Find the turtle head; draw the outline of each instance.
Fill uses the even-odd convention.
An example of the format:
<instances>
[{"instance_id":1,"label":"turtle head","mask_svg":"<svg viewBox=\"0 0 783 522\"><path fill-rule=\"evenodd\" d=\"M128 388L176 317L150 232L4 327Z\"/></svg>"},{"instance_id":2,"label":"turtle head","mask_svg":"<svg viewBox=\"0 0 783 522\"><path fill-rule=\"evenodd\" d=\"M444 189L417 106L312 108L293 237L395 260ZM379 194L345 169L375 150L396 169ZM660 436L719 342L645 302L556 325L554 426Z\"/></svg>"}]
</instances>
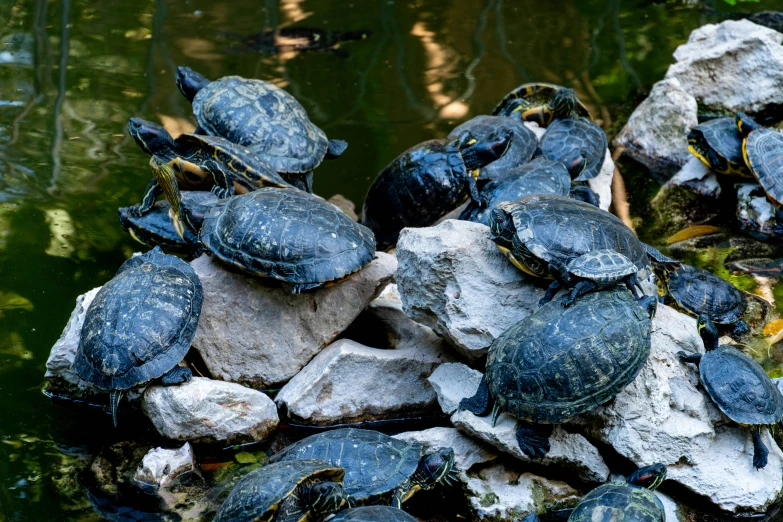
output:
<instances>
[{"instance_id":1,"label":"turtle head","mask_svg":"<svg viewBox=\"0 0 783 522\"><path fill-rule=\"evenodd\" d=\"M552 111L555 118L567 118L575 111L577 104L577 98L575 93L572 89L566 88L560 88L553 96L551 102Z\"/></svg>"},{"instance_id":2,"label":"turtle head","mask_svg":"<svg viewBox=\"0 0 783 522\"><path fill-rule=\"evenodd\" d=\"M513 246L513 241L516 231L512 216L506 211L500 208L494 208L490 214L490 230L492 240L500 246L510 250Z\"/></svg>"},{"instance_id":3,"label":"turtle head","mask_svg":"<svg viewBox=\"0 0 783 522\"><path fill-rule=\"evenodd\" d=\"M348 508L354 507L355 502L352 496L347 493L339 483L331 481L321 481L304 488L302 492L302 499L306 512L311 515L311 519L315 519L320 520L328 516Z\"/></svg>"},{"instance_id":4,"label":"turtle head","mask_svg":"<svg viewBox=\"0 0 783 522\"><path fill-rule=\"evenodd\" d=\"M134 139L143 152L151 156L158 155L168 155L174 149L175 145L171 135L161 125L138 118L132 117L129 121L127 126L129 135Z\"/></svg>"},{"instance_id":5,"label":"turtle head","mask_svg":"<svg viewBox=\"0 0 783 522\"><path fill-rule=\"evenodd\" d=\"M716 326L706 314L701 314L697 320L697 327L706 351L710 351L718 348L719 344L719 333Z\"/></svg>"},{"instance_id":6,"label":"turtle head","mask_svg":"<svg viewBox=\"0 0 783 522\"><path fill-rule=\"evenodd\" d=\"M430 489L438 484L444 483L448 485L452 484L457 478L458 470L455 465L455 456L452 448L442 448L431 454L426 455L421 459L418 466L411 479L412 485L420 487L422 489Z\"/></svg>"},{"instance_id":7,"label":"turtle head","mask_svg":"<svg viewBox=\"0 0 783 522\"><path fill-rule=\"evenodd\" d=\"M752 118L746 114L742 112L738 112L735 116L735 120L738 130L740 136L745 138L753 131L762 127Z\"/></svg>"},{"instance_id":8,"label":"turtle head","mask_svg":"<svg viewBox=\"0 0 783 522\"><path fill-rule=\"evenodd\" d=\"M211 82L208 79L188 67L182 66L177 67L176 80L176 84L180 91L187 100L192 102L198 92Z\"/></svg>"},{"instance_id":9,"label":"turtle head","mask_svg":"<svg viewBox=\"0 0 783 522\"><path fill-rule=\"evenodd\" d=\"M469 131L464 131L459 135L457 146L461 155L467 171L474 171L480 169L502 157L506 152L510 146L513 134L511 130L506 129L496 132L481 140L476 139Z\"/></svg>"},{"instance_id":10,"label":"turtle head","mask_svg":"<svg viewBox=\"0 0 783 522\"><path fill-rule=\"evenodd\" d=\"M651 321L655 316L657 310L658 300L655 296L644 296L638 300L641 307L647 314Z\"/></svg>"},{"instance_id":11,"label":"turtle head","mask_svg":"<svg viewBox=\"0 0 783 522\"><path fill-rule=\"evenodd\" d=\"M658 463L638 469L627 478L626 482L631 485L645 488L650 490L654 490L658 488L662 482L666 479L667 469L666 464Z\"/></svg>"}]
</instances>

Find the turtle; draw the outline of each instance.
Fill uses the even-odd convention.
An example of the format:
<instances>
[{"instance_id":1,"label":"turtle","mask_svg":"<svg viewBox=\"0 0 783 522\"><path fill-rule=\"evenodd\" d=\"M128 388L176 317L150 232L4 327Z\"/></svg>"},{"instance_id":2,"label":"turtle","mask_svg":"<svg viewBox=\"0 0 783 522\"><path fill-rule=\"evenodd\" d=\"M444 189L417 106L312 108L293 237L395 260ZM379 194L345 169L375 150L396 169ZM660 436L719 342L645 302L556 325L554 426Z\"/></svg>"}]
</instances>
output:
<instances>
[{"instance_id":1,"label":"turtle","mask_svg":"<svg viewBox=\"0 0 783 522\"><path fill-rule=\"evenodd\" d=\"M737 128L737 124L734 117L721 117L699 124L688 133L688 150L709 168L719 174L748 178L752 176L743 158L742 147L742 140Z\"/></svg>"},{"instance_id":2,"label":"turtle","mask_svg":"<svg viewBox=\"0 0 783 522\"><path fill-rule=\"evenodd\" d=\"M267 164L246 148L221 138L185 133L175 139L160 125L137 118L130 118L128 125L128 131L141 149L152 157L171 166L176 173L177 183L185 189L198 190L211 189L218 197L225 198L237 193L245 193L264 186L287 187L293 186L284 180ZM146 189L142 202L130 211L139 217L149 211L163 190L154 177Z\"/></svg>"},{"instance_id":3,"label":"turtle","mask_svg":"<svg viewBox=\"0 0 783 522\"><path fill-rule=\"evenodd\" d=\"M467 131L477 140L482 141L499 130L507 130L511 132L511 143L506 152L501 158L481 168L477 181L494 180L512 171L516 168L523 165L531 160L538 146L538 139L534 132L527 128L521 120L500 116L479 115L453 129L447 138L453 139L458 138L461 133Z\"/></svg>"},{"instance_id":4,"label":"turtle","mask_svg":"<svg viewBox=\"0 0 783 522\"><path fill-rule=\"evenodd\" d=\"M484 202L484 206L472 200L458 218L462 220L471 221L489 225L491 211L501 202L517 200L529 195L540 194L554 194L565 196L569 194L571 179L570 171L562 163L540 158L534 160L514 168L495 180L489 182L479 191ZM578 171L584 167L586 163L580 155L576 161L572 162L571 169Z\"/></svg>"},{"instance_id":5,"label":"turtle","mask_svg":"<svg viewBox=\"0 0 783 522\"><path fill-rule=\"evenodd\" d=\"M186 262L155 247L145 254L133 257L123 263L113 278L100 289L86 311L72 367L80 377L98 388L109 392L112 418L116 428L118 406L123 394L128 390L141 387L157 378L162 385L172 385L190 381L192 374L189 368L178 366L190 347L195 334L203 302L203 291L201 283L193 268Z\"/></svg>"},{"instance_id":6,"label":"turtle","mask_svg":"<svg viewBox=\"0 0 783 522\"><path fill-rule=\"evenodd\" d=\"M597 177L600 173L605 160L608 149L608 143L605 132L590 120L583 118L564 118L553 122L547 129L546 133L542 136L537 154L551 160L565 162L567 157L577 150L586 159L587 165L575 181L585 181Z\"/></svg>"},{"instance_id":7,"label":"turtle","mask_svg":"<svg viewBox=\"0 0 783 522\"><path fill-rule=\"evenodd\" d=\"M592 189L587 182L572 182L568 196L573 199L590 204L597 208L600 208L600 198Z\"/></svg>"},{"instance_id":8,"label":"turtle","mask_svg":"<svg viewBox=\"0 0 783 522\"><path fill-rule=\"evenodd\" d=\"M271 458L270 462L280 462L305 458L317 458L346 470L343 484L344 490L354 498L358 505L382 504L400 508L403 503L420 489L428 490L441 483L449 484L456 479L457 470L454 464L454 451L450 448L442 448L428 455L424 455L424 448L421 444L405 442L373 430L343 428L318 433L296 442Z\"/></svg>"},{"instance_id":9,"label":"turtle","mask_svg":"<svg viewBox=\"0 0 783 522\"><path fill-rule=\"evenodd\" d=\"M417 519L400 509L389 506L382 506L365 506L352 508L342 511L329 520L331 522L417 522Z\"/></svg>"},{"instance_id":10,"label":"turtle","mask_svg":"<svg viewBox=\"0 0 783 522\"><path fill-rule=\"evenodd\" d=\"M589 111L577 97L572 89L552 84L538 82L520 85L505 96L493 111L493 115L507 116L518 115L523 121L534 121L541 127L546 127L554 120L563 118L580 117L591 119Z\"/></svg>"},{"instance_id":11,"label":"turtle","mask_svg":"<svg viewBox=\"0 0 783 522\"><path fill-rule=\"evenodd\" d=\"M512 133L506 129L494 133L482 140L478 140L468 131L461 133L459 137L448 140L441 139L426 141L407 150L391 162L377 177L369 189L363 206L362 223L373 231L380 250L387 250L395 245L403 228L430 226L438 219L461 204L468 197L483 205L475 180L481 168L502 157L511 143Z\"/></svg>"},{"instance_id":12,"label":"turtle","mask_svg":"<svg viewBox=\"0 0 783 522\"><path fill-rule=\"evenodd\" d=\"M550 451L549 438L553 425L590 410L610 400L635 379L649 356L651 323L658 301L652 296L643 297L640 306L626 290L615 287L580 296L569 308L563 308L562 302L566 296L546 304L502 333L491 345L488 354L485 373L474 396L462 400L458 408L482 416L492 412L493 426L501 410L518 419L516 438L521 450L530 458L540 458Z\"/></svg>"},{"instance_id":13,"label":"turtle","mask_svg":"<svg viewBox=\"0 0 783 522\"><path fill-rule=\"evenodd\" d=\"M761 439L763 426L778 424L783 417L783 397L778 389L761 366L750 357L730 345L719 345L719 336L717 328L707 315L703 314L698 317L697 324L705 349L705 354L687 354L681 351L676 354L684 362L698 364L700 382L713 402L728 418L741 425L751 427L754 449L753 464L756 469L764 468L768 460L768 450Z\"/></svg>"},{"instance_id":14,"label":"turtle","mask_svg":"<svg viewBox=\"0 0 783 522\"><path fill-rule=\"evenodd\" d=\"M275 279L292 284L292 294L317 289L348 277L368 264L375 256L375 241L371 231L353 220L335 206L312 194L293 188L268 187L219 201L211 207L194 202L181 201L174 174L169 165L158 162L153 170L167 192L167 197L172 204L172 221L179 235L184 238L188 228L197 235L205 251L227 264L250 274Z\"/></svg>"},{"instance_id":15,"label":"turtle","mask_svg":"<svg viewBox=\"0 0 783 522\"><path fill-rule=\"evenodd\" d=\"M783 206L783 135L779 131L763 127L743 113L738 113L736 117L736 123L740 133L743 137L742 146L742 154L747 166L763 188L768 198L776 208L775 218L782 217L778 207Z\"/></svg>"},{"instance_id":16,"label":"turtle","mask_svg":"<svg viewBox=\"0 0 783 522\"><path fill-rule=\"evenodd\" d=\"M310 177L303 181L311 193L311 173L323 160L342 156L348 145L344 140L328 140L325 133L310 120L304 107L291 95L284 90L268 82L236 76L228 76L211 81L188 67L179 66L177 70L176 83L180 91L192 104L194 115L199 126L196 132L221 137L248 148L279 172L293 175L302 174Z\"/></svg>"},{"instance_id":17,"label":"turtle","mask_svg":"<svg viewBox=\"0 0 783 522\"><path fill-rule=\"evenodd\" d=\"M611 521L636 522L665 522L666 518L663 504L653 492L666 478L667 467L663 464L658 463L640 468L628 477L625 482L612 482L604 484L593 490L581 499L569 517L567 522L606 522Z\"/></svg>"},{"instance_id":18,"label":"turtle","mask_svg":"<svg viewBox=\"0 0 783 522\"><path fill-rule=\"evenodd\" d=\"M317 459L302 459L268 464L249 473L239 480L216 514L213 522L243 522L252 520L262 522L306 522L312 520L320 520L353 505L353 501L342 487L345 470Z\"/></svg>"},{"instance_id":19,"label":"turtle","mask_svg":"<svg viewBox=\"0 0 783 522\"><path fill-rule=\"evenodd\" d=\"M253 50L263 53L272 54L313 51L330 51L339 55L345 55L340 47L343 42L366 40L373 32L368 30L336 31L318 28L298 27L278 27L273 30L252 34L242 38L242 43Z\"/></svg>"}]
</instances>

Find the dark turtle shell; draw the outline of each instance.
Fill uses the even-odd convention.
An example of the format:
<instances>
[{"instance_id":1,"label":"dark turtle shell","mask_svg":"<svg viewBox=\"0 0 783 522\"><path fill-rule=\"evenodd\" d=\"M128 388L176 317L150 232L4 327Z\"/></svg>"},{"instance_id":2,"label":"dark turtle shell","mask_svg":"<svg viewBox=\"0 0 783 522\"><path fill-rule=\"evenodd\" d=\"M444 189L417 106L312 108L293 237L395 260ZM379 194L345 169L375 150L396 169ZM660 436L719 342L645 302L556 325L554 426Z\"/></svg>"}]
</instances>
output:
<instances>
[{"instance_id":1,"label":"dark turtle shell","mask_svg":"<svg viewBox=\"0 0 783 522\"><path fill-rule=\"evenodd\" d=\"M724 117L714 119L701 124L693 128L688 135L689 151L715 172L720 174L747 177L751 176L742 154L742 139L739 134L735 117Z\"/></svg>"},{"instance_id":2,"label":"dark turtle shell","mask_svg":"<svg viewBox=\"0 0 783 522\"><path fill-rule=\"evenodd\" d=\"M364 506L366 507L351 508L338 513L335 517L331 518L329 522L415 522L418 520L402 510L389 506Z\"/></svg>"},{"instance_id":3,"label":"dark turtle shell","mask_svg":"<svg viewBox=\"0 0 783 522\"><path fill-rule=\"evenodd\" d=\"M499 408L519 419L535 423L553 424L590 410L610 400L635 379L649 356L651 320L625 288L616 288L592 292L578 298L572 306L564 309L562 302L567 296L546 304L499 336L489 349L486 370L486 378L490 393Z\"/></svg>"},{"instance_id":4,"label":"dark turtle shell","mask_svg":"<svg viewBox=\"0 0 783 522\"><path fill-rule=\"evenodd\" d=\"M566 266L569 272L579 277L589 279L605 286L618 282L628 275L638 272L639 268L631 262L627 257L612 250L594 250L575 259Z\"/></svg>"},{"instance_id":5,"label":"dark turtle shell","mask_svg":"<svg viewBox=\"0 0 783 522\"><path fill-rule=\"evenodd\" d=\"M164 375L181 361L189 349L195 334L203 302L203 292L201 282L191 266L179 258L165 254L157 247L147 253L127 260L112 279L102 287L87 310L73 367L81 378L104 390L125 390L139 386Z\"/></svg>"},{"instance_id":6,"label":"dark turtle shell","mask_svg":"<svg viewBox=\"0 0 783 522\"><path fill-rule=\"evenodd\" d=\"M480 169L479 180L493 180L509 174L516 168L530 161L538 146L538 140L534 132L527 128L521 120L500 116L494 116L480 115L454 128L448 136L449 139L457 138L463 131L469 131L476 139L481 140L489 138L491 134L500 129L506 129L512 133L511 143L505 154L499 159Z\"/></svg>"},{"instance_id":7,"label":"dark turtle shell","mask_svg":"<svg viewBox=\"0 0 783 522\"><path fill-rule=\"evenodd\" d=\"M770 200L777 206L783 206L783 134L775 130L767 128L761 128L751 132L743 144L743 152L746 163L763 188Z\"/></svg>"},{"instance_id":8,"label":"dark turtle shell","mask_svg":"<svg viewBox=\"0 0 783 522\"><path fill-rule=\"evenodd\" d=\"M631 485L624 482L612 482L598 487L582 498L568 519L568 522L620 521L627 522L666 522L664 507L661 502L653 492L645 488Z\"/></svg>"},{"instance_id":9,"label":"dark turtle shell","mask_svg":"<svg viewBox=\"0 0 783 522\"><path fill-rule=\"evenodd\" d=\"M669 268L664 275L665 292L673 299L676 308L693 317L706 313L715 324L732 324L741 318L747 305L747 301L740 290L727 281L705 270L681 263L674 266Z\"/></svg>"},{"instance_id":10,"label":"dark turtle shell","mask_svg":"<svg viewBox=\"0 0 783 522\"><path fill-rule=\"evenodd\" d=\"M303 459L269 464L247 474L238 482L220 508L213 522L239 522L252 521L271 522L275 520L275 514L283 501L295 492L298 486L306 481L330 481L341 483L345 471L317 459Z\"/></svg>"},{"instance_id":11,"label":"dark turtle shell","mask_svg":"<svg viewBox=\"0 0 783 522\"><path fill-rule=\"evenodd\" d=\"M410 478L416 470L423 453L423 446L402 441L376 431L359 429L344 428L319 433L298 441L272 457L271 461L276 462L310 458L318 458L335 466L345 468L346 472L342 488L361 504L383 503L400 484Z\"/></svg>"},{"instance_id":12,"label":"dark turtle shell","mask_svg":"<svg viewBox=\"0 0 783 522\"><path fill-rule=\"evenodd\" d=\"M530 162L515 168L499 178L489 182L481 190L481 195L487 199L487 205L482 208L476 203L471 201L458 219L482 223L489 226L491 211L503 202L518 200L530 195L543 194L569 195L571 179L567 170L563 164L542 158L537 158Z\"/></svg>"},{"instance_id":13,"label":"dark turtle shell","mask_svg":"<svg viewBox=\"0 0 783 522\"><path fill-rule=\"evenodd\" d=\"M492 114L506 116L518 111L522 113L522 119L535 121L545 127L552 121L553 115L550 103L554 95L565 87L547 83L538 82L534 83L527 83L519 86L507 94L495 108ZM574 113L568 116L574 117L578 116L591 119L589 111L578 98ZM527 112L531 117L524 117Z\"/></svg>"},{"instance_id":14,"label":"dark turtle shell","mask_svg":"<svg viewBox=\"0 0 783 522\"><path fill-rule=\"evenodd\" d=\"M608 148L608 142L604 131L591 121L583 118L558 119L548 127L546 132L542 137L539 146L543 157L555 161L563 161L568 157L573 156L573 151L579 151L584 155L587 164L584 170L574 181L582 181L598 177L604 162Z\"/></svg>"},{"instance_id":15,"label":"dark turtle shell","mask_svg":"<svg viewBox=\"0 0 783 522\"><path fill-rule=\"evenodd\" d=\"M783 397L761 366L748 356L733 347L726 345L721 345L716 349L708 351L702 357L699 365L700 379L704 387L713 401L726 416L741 425L773 425L783 418Z\"/></svg>"},{"instance_id":16,"label":"dark turtle shell","mask_svg":"<svg viewBox=\"0 0 783 522\"><path fill-rule=\"evenodd\" d=\"M321 163L328 149L328 141L325 133L310 121L306 111L292 95L270 83L261 80L247 79L237 76L227 76L212 82L198 92L193 101L193 111L199 126L211 135L223 137L230 141L247 147L279 172L300 173L314 169Z\"/></svg>"},{"instance_id":17,"label":"dark turtle shell","mask_svg":"<svg viewBox=\"0 0 783 522\"><path fill-rule=\"evenodd\" d=\"M206 213L200 233L201 242L223 262L253 274L299 284L325 283L342 279L361 269L375 257L375 241L370 230L352 220L344 213L321 198L296 189L267 188L221 201Z\"/></svg>"}]
</instances>

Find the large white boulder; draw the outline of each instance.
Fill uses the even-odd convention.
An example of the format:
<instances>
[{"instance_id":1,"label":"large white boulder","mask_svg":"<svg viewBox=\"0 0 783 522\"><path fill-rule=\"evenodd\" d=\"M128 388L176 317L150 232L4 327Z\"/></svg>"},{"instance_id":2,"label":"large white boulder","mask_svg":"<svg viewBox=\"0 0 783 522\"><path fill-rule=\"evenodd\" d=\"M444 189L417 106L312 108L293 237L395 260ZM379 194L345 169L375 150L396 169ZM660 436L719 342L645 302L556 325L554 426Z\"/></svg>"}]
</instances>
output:
<instances>
[{"instance_id":1,"label":"large white boulder","mask_svg":"<svg viewBox=\"0 0 783 522\"><path fill-rule=\"evenodd\" d=\"M483 464L496 460L499 455L491 446L463 434L455 428L441 427L436 427L425 430L405 432L394 435L393 437L407 442L424 444L426 448L425 453L433 453L443 448L450 448L454 451L456 467L462 471L468 471L475 465Z\"/></svg>"},{"instance_id":2,"label":"large white boulder","mask_svg":"<svg viewBox=\"0 0 783 522\"><path fill-rule=\"evenodd\" d=\"M151 485L159 488L169 486L179 475L195 470L195 458L190 443L186 442L180 449L153 448L144 456L134 475L134 480L144 485Z\"/></svg>"}]
</instances>

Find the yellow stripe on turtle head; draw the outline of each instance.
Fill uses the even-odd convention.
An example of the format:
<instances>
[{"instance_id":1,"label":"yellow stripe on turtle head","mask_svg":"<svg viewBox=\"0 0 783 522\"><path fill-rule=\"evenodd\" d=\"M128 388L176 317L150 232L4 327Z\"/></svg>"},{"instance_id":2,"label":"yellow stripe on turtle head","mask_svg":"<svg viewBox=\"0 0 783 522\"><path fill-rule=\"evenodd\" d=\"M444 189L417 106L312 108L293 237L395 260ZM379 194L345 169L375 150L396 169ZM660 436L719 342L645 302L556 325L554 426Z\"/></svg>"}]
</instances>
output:
<instances>
[{"instance_id":1,"label":"yellow stripe on turtle head","mask_svg":"<svg viewBox=\"0 0 783 522\"><path fill-rule=\"evenodd\" d=\"M689 152L690 152L709 168L711 168L712 167L706 158L691 145L689 144L688 148Z\"/></svg>"}]
</instances>

